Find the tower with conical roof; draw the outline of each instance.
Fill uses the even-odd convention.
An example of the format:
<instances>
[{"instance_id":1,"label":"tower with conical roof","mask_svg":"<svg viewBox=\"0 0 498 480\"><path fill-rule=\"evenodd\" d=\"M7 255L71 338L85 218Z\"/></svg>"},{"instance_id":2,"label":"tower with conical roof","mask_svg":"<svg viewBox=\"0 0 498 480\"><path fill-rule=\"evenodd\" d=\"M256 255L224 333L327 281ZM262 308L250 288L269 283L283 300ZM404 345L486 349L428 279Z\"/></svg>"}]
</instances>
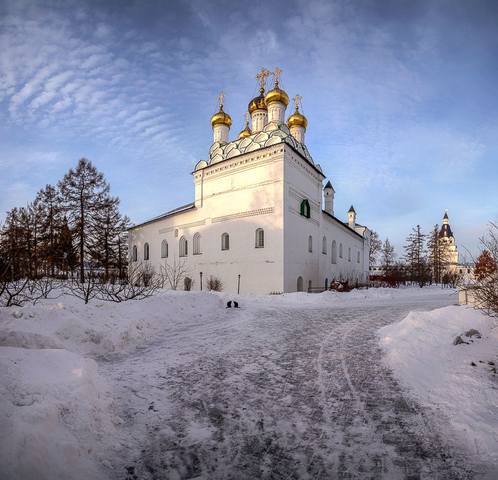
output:
<instances>
[{"instance_id":1,"label":"tower with conical roof","mask_svg":"<svg viewBox=\"0 0 498 480\"><path fill-rule=\"evenodd\" d=\"M458 252L454 236L451 227L449 223L449 217L446 209L443 217L442 224L439 233L439 239L445 247L447 260L448 264L448 269L451 271L455 270L458 264Z\"/></svg>"}]
</instances>

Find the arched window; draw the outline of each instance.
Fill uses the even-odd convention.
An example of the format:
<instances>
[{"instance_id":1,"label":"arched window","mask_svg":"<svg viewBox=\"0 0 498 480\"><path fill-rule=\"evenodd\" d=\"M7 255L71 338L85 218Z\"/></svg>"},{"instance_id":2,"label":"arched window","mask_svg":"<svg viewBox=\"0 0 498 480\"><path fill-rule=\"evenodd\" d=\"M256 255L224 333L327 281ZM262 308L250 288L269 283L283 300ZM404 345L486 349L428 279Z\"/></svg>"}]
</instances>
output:
<instances>
[{"instance_id":1,"label":"arched window","mask_svg":"<svg viewBox=\"0 0 498 480\"><path fill-rule=\"evenodd\" d=\"M311 234L308 238L308 251L311 252L313 251L313 242Z\"/></svg>"},{"instance_id":2,"label":"arched window","mask_svg":"<svg viewBox=\"0 0 498 480\"><path fill-rule=\"evenodd\" d=\"M135 262L138 260L137 246L135 244L132 249L132 261Z\"/></svg>"},{"instance_id":3,"label":"arched window","mask_svg":"<svg viewBox=\"0 0 498 480\"><path fill-rule=\"evenodd\" d=\"M221 249L224 250L229 250L230 247L229 242L229 234L227 233L223 233L221 237Z\"/></svg>"},{"instance_id":4,"label":"arched window","mask_svg":"<svg viewBox=\"0 0 498 480\"><path fill-rule=\"evenodd\" d=\"M303 290L303 279L300 275L297 279L297 290L298 292L302 292Z\"/></svg>"},{"instance_id":5,"label":"arched window","mask_svg":"<svg viewBox=\"0 0 498 480\"><path fill-rule=\"evenodd\" d=\"M308 293L311 293L312 287L312 282L313 281L309 280L308 285Z\"/></svg>"},{"instance_id":6,"label":"arched window","mask_svg":"<svg viewBox=\"0 0 498 480\"><path fill-rule=\"evenodd\" d=\"M188 254L188 243L184 236L182 236L179 241L179 256L182 257L186 257Z\"/></svg>"},{"instance_id":7,"label":"arched window","mask_svg":"<svg viewBox=\"0 0 498 480\"><path fill-rule=\"evenodd\" d=\"M340 243L339 248L339 256L342 260L343 256L343 247L342 243Z\"/></svg>"},{"instance_id":8,"label":"arched window","mask_svg":"<svg viewBox=\"0 0 498 480\"><path fill-rule=\"evenodd\" d=\"M307 199L303 199L300 206L300 214L305 217L308 218L310 218L310 205L308 200Z\"/></svg>"},{"instance_id":9,"label":"arched window","mask_svg":"<svg viewBox=\"0 0 498 480\"><path fill-rule=\"evenodd\" d=\"M264 230L261 228L257 228L255 234L255 248L264 248Z\"/></svg>"},{"instance_id":10,"label":"arched window","mask_svg":"<svg viewBox=\"0 0 498 480\"><path fill-rule=\"evenodd\" d=\"M351 262L351 247L349 247L348 250L348 261Z\"/></svg>"},{"instance_id":11,"label":"arched window","mask_svg":"<svg viewBox=\"0 0 498 480\"><path fill-rule=\"evenodd\" d=\"M358 251L357 254L357 263L360 263L360 251Z\"/></svg>"},{"instance_id":12,"label":"arched window","mask_svg":"<svg viewBox=\"0 0 498 480\"><path fill-rule=\"evenodd\" d=\"M327 277L325 280L325 286L324 284L325 290L328 290L329 286L329 282Z\"/></svg>"},{"instance_id":13,"label":"arched window","mask_svg":"<svg viewBox=\"0 0 498 480\"><path fill-rule=\"evenodd\" d=\"M168 244L166 240L162 240L161 245L161 258L168 258Z\"/></svg>"},{"instance_id":14,"label":"arched window","mask_svg":"<svg viewBox=\"0 0 498 480\"><path fill-rule=\"evenodd\" d=\"M195 233L193 237L193 253L194 255L198 255L201 254L201 248L200 243L201 237L199 233Z\"/></svg>"},{"instance_id":15,"label":"arched window","mask_svg":"<svg viewBox=\"0 0 498 480\"><path fill-rule=\"evenodd\" d=\"M144 261L148 261L149 259L149 245L150 244L146 243L144 245L144 253L143 255Z\"/></svg>"},{"instance_id":16,"label":"arched window","mask_svg":"<svg viewBox=\"0 0 498 480\"><path fill-rule=\"evenodd\" d=\"M323 254L327 254L327 240L325 236L324 236L322 240L322 252Z\"/></svg>"},{"instance_id":17,"label":"arched window","mask_svg":"<svg viewBox=\"0 0 498 480\"><path fill-rule=\"evenodd\" d=\"M337 245L335 240L332 241L331 250L331 262L332 264L336 264L337 262Z\"/></svg>"}]
</instances>

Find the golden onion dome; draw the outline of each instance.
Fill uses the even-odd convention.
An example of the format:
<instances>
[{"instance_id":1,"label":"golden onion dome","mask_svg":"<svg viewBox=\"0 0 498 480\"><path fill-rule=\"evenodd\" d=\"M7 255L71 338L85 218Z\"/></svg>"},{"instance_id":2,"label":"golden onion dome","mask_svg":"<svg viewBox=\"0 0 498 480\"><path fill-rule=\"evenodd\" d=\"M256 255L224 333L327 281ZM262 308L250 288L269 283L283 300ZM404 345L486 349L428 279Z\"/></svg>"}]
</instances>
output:
<instances>
[{"instance_id":1,"label":"golden onion dome","mask_svg":"<svg viewBox=\"0 0 498 480\"><path fill-rule=\"evenodd\" d=\"M218 112L214 114L211 118L211 123L213 128L216 125L225 125L229 128L232 124L232 120L230 116L231 115L229 115L223 111L223 106L220 106L220 108Z\"/></svg>"},{"instance_id":2,"label":"golden onion dome","mask_svg":"<svg viewBox=\"0 0 498 480\"><path fill-rule=\"evenodd\" d=\"M266 94L265 99L266 104L268 105L273 102L279 102L283 103L286 107L289 103L289 98L286 92L278 87L278 85Z\"/></svg>"},{"instance_id":3,"label":"golden onion dome","mask_svg":"<svg viewBox=\"0 0 498 480\"><path fill-rule=\"evenodd\" d=\"M260 87L260 95L254 98L249 102L248 106L248 110L250 114L257 110L267 110L267 106L265 102L264 89L264 87Z\"/></svg>"},{"instance_id":4,"label":"golden onion dome","mask_svg":"<svg viewBox=\"0 0 498 480\"><path fill-rule=\"evenodd\" d=\"M249 137L252 133L251 129L249 127L247 123L245 127L240 133L239 132L238 138L241 139Z\"/></svg>"},{"instance_id":5,"label":"golden onion dome","mask_svg":"<svg viewBox=\"0 0 498 480\"><path fill-rule=\"evenodd\" d=\"M306 117L300 113L298 109L296 108L295 112L288 118L287 123L288 127L290 128L294 126L299 126L304 127L305 130L307 127L307 122L308 124Z\"/></svg>"}]
</instances>

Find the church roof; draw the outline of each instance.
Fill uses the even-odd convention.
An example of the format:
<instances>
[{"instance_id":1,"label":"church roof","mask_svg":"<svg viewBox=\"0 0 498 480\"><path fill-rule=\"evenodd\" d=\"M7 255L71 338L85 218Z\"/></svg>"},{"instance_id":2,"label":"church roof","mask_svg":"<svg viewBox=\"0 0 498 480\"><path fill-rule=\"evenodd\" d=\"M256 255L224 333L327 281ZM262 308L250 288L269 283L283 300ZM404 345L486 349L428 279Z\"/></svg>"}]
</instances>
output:
<instances>
[{"instance_id":1,"label":"church roof","mask_svg":"<svg viewBox=\"0 0 498 480\"><path fill-rule=\"evenodd\" d=\"M174 215L178 213L181 213L191 209L195 208L195 204L194 202L178 207L177 208L164 213L158 216L141 223L133 225L127 230L131 230L145 225L151 223L161 220Z\"/></svg>"},{"instance_id":2,"label":"church roof","mask_svg":"<svg viewBox=\"0 0 498 480\"><path fill-rule=\"evenodd\" d=\"M352 212L356 213L354 208L352 204L350 208L348 211L348 213Z\"/></svg>"},{"instance_id":3,"label":"church roof","mask_svg":"<svg viewBox=\"0 0 498 480\"><path fill-rule=\"evenodd\" d=\"M449 224L443 224L439 232L439 236L440 238L445 237L453 237L453 234L451 228Z\"/></svg>"},{"instance_id":4,"label":"church roof","mask_svg":"<svg viewBox=\"0 0 498 480\"><path fill-rule=\"evenodd\" d=\"M350 232L354 234L363 239L364 237L359 233L353 229L351 229L347 223L343 222L339 219L330 213L325 210L322 210L322 213L326 215L329 218L333 220L342 226Z\"/></svg>"},{"instance_id":5,"label":"church roof","mask_svg":"<svg viewBox=\"0 0 498 480\"><path fill-rule=\"evenodd\" d=\"M449 219L448 214L446 211L443 217L443 219Z\"/></svg>"},{"instance_id":6,"label":"church roof","mask_svg":"<svg viewBox=\"0 0 498 480\"><path fill-rule=\"evenodd\" d=\"M333 189L332 185L330 181L330 179L325 186L324 189L328 189L329 188Z\"/></svg>"},{"instance_id":7,"label":"church roof","mask_svg":"<svg viewBox=\"0 0 498 480\"><path fill-rule=\"evenodd\" d=\"M298 141L291 135L287 125L271 122L266 125L262 131L253 134L245 138L238 139L224 144L216 142L211 146L209 153L209 160L206 165L199 165L195 168L202 168L208 165L212 165L222 161L242 154L251 152L265 147L282 143L288 144L305 158L308 162L322 173L320 165L315 164L306 146Z\"/></svg>"}]
</instances>

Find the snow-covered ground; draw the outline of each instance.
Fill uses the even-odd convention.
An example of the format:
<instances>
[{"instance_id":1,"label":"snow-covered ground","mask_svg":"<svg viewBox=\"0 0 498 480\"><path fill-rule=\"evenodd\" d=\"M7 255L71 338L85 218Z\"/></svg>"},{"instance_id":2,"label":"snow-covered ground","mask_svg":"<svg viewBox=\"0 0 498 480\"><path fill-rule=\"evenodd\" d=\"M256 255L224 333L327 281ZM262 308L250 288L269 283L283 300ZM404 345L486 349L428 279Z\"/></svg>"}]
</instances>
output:
<instances>
[{"instance_id":1,"label":"snow-covered ground","mask_svg":"<svg viewBox=\"0 0 498 480\"><path fill-rule=\"evenodd\" d=\"M476 465L480 468L494 458L490 449L468 452L455 432L454 417L444 401L423 396L424 386L433 385L429 380L413 383L417 352L407 355L405 373L394 366L403 388L382 359L378 328L401 320L412 311L426 311L456 303L455 291L432 288L360 290L348 293L296 294L238 297L241 309L225 309L228 295L193 292L163 292L147 300L117 304L97 302L88 305L68 296L21 308L0 308L0 479L167 479L340 478L471 478ZM382 334L393 339L386 348L388 362L410 350L396 345L410 343L399 328ZM489 381L484 365L479 362L473 382ZM490 410L487 418L490 429L497 420L496 411ZM475 348L476 344L451 346L452 350ZM470 405L461 418L471 420L473 410ZM443 311L464 312L462 307L449 307ZM477 327L485 336L487 331L482 321ZM453 374L472 375L463 368ZM409 387L418 401L405 393ZM475 409L480 418L486 412Z\"/></svg>"},{"instance_id":2,"label":"snow-covered ground","mask_svg":"<svg viewBox=\"0 0 498 480\"><path fill-rule=\"evenodd\" d=\"M469 307L449 306L427 312L412 312L400 322L382 328L379 332L381 343L386 353L386 361L402 384L412 392L422 404L442 413L445 421L449 420L448 435L455 435L454 442L466 446L469 456L475 464L483 463L483 470L490 470L489 466L494 466L488 477L498 479L498 320L489 317ZM462 342L455 345L454 340L459 337Z\"/></svg>"}]
</instances>

